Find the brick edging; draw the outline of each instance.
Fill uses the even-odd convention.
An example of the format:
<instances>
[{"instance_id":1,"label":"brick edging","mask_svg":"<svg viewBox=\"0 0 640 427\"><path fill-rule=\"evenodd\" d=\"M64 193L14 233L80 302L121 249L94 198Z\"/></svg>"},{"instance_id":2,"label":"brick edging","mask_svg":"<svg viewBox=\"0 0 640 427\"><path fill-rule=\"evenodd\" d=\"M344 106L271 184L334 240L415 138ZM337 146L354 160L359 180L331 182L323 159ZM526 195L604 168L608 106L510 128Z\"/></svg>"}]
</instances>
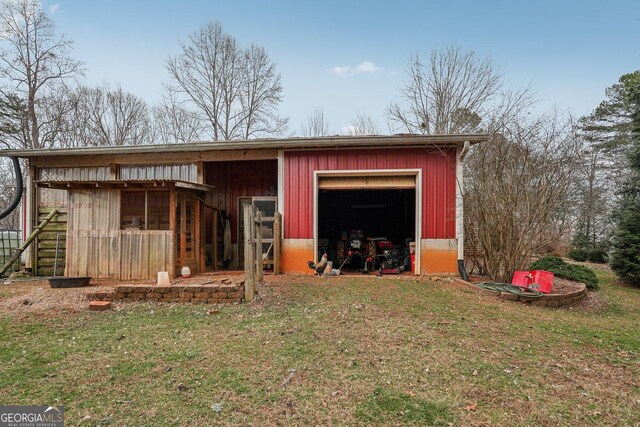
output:
<instances>
[{"instance_id":1,"label":"brick edging","mask_svg":"<svg viewBox=\"0 0 640 427\"><path fill-rule=\"evenodd\" d=\"M145 301L204 304L210 303L223 304L241 304L244 300L244 281L235 284L221 283L217 284L191 285L179 285L179 284L167 286L147 285L115 285L112 292L101 291L86 295L91 299L110 301L138 302Z\"/></svg>"}]
</instances>

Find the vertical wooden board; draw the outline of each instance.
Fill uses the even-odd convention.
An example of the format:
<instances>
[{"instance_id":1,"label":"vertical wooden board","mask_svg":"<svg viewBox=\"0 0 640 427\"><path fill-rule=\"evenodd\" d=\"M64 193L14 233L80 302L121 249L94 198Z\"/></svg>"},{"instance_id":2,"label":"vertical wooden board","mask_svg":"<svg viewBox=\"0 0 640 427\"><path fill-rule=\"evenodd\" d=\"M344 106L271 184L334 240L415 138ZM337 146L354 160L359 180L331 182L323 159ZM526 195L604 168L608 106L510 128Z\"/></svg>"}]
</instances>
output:
<instances>
[{"instance_id":1,"label":"vertical wooden board","mask_svg":"<svg viewBox=\"0 0 640 427\"><path fill-rule=\"evenodd\" d=\"M186 208L187 204L186 197L182 194L180 194L179 202L180 204L180 258L178 266L179 267L186 265L187 261L187 219Z\"/></svg>"},{"instance_id":2,"label":"vertical wooden board","mask_svg":"<svg viewBox=\"0 0 640 427\"><path fill-rule=\"evenodd\" d=\"M120 234L120 280L131 280L130 274L129 265L130 260L129 256L130 252L129 245L129 235L124 230Z\"/></svg>"},{"instance_id":3,"label":"vertical wooden board","mask_svg":"<svg viewBox=\"0 0 640 427\"><path fill-rule=\"evenodd\" d=\"M78 265L77 271L79 276L87 276L87 253L89 249L89 239L86 233L78 232L78 242L76 258Z\"/></svg>"},{"instance_id":4,"label":"vertical wooden board","mask_svg":"<svg viewBox=\"0 0 640 427\"><path fill-rule=\"evenodd\" d=\"M167 270L165 270L169 272L170 279L175 277L175 266L176 236L174 232L170 232L168 239L168 244L167 249L169 257L167 263Z\"/></svg>"},{"instance_id":5,"label":"vertical wooden board","mask_svg":"<svg viewBox=\"0 0 640 427\"><path fill-rule=\"evenodd\" d=\"M198 272L205 272L205 259L204 236L204 228L202 223L203 213L203 207L201 201L198 199L196 199L195 206L195 216L194 220L195 224L195 239L196 257L198 261Z\"/></svg>"},{"instance_id":6,"label":"vertical wooden board","mask_svg":"<svg viewBox=\"0 0 640 427\"><path fill-rule=\"evenodd\" d=\"M154 264L154 270L159 271L163 271L164 266L166 261L166 247L165 236L162 234L158 233L153 236L153 244L157 249L156 254L156 258ZM148 275L152 274L152 270L148 270Z\"/></svg>"},{"instance_id":7,"label":"vertical wooden board","mask_svg":"<svg viewBox=\"0 0 640 427\"><path fill-rule=\"evenodd\" d=\"M116 231L113 236L111 243L112 264L110 269L111 275L110 275L112 279L120 279L120 264L122 260L120 249L120 236L119 231Z\"/></svg>"},{"instance_id":8,"label":"vertical wooden board","mask_svg":"<svg viewBox=\"0 0 640 427\"><path fill-rule=\"evenodd\" d=\"M280 264L282 241L281 242L282 230L282 217L280 212L276 212L275 216L274 227L274 274L280 274Z\"/></svg>"},{"instance_id":9,"label":"vertical wooden board","mask_svg":"<svg viewBox=\"0 0 640 427\"><path fill-rule=\"evenodd\" d=\"M155 268L156 262L156 254L160 249L153 240L154 235L149 232L145 232L139 236L140 241L138 261L139 265L138 272L138 276L140 279L148 277L149 275L150 268Z\"/></svg>"},{"instance_id":10,"label":"vertical wooden board","mask_svg":"<svg viewBox=\"0 0 640 427\"><path fill-rule=\"evenodd\" d=\"M127 252L126 248L127 236L126 232L122 231L120 233L120 269L119 276L120 280L128 280L128 270L126 265L127 259Z\"/></svg>"}]
</instances>

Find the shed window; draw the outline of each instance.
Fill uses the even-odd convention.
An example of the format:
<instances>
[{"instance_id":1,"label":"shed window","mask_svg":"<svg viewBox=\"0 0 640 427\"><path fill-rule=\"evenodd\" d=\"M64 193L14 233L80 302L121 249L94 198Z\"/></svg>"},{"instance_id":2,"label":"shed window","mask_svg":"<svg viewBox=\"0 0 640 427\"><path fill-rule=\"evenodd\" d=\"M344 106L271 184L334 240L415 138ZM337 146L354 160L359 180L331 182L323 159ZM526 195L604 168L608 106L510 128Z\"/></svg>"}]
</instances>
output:
<instances>
[{"instance_id":1,"label":"shed window","mask_svg":"<svg viewBox=\"0 0 640 427\"><path fill-rule=\"evenodd\" d=\"M122 191L121 196L121 229L137 230L169 230L170 198L169 191L161 191L133 190L131 191Z\"/></svg>"}]
</instances>

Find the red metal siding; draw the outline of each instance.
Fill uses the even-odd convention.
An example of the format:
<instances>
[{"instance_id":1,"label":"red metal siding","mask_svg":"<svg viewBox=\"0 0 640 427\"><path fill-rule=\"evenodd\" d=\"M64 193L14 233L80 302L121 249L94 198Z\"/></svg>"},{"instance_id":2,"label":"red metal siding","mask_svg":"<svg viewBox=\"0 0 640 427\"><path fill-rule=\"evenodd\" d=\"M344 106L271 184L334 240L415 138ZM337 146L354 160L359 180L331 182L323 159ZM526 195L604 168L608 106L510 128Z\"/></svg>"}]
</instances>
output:
<instances>
[{"instance_id":1,"label":"red metal siding","mask_svg":"<svg viewBox=\"0 0 640 427\"><path fill-rule=\"evenodd\" d=\"M455 149L438 150L416 149L373 149L369 150L346 150L285 152L284 162L285 198L285 238L296 239L313 239L313 173L317 170L356 170L379 169L422 169L422 238L455 238L455 198L456 194Z\"/></svg>"},{"instance_id":2,"label":"red metal siding","mask_svg":"<svg viewBox=\"0 0 640 427\"><path fill-rule=\"evenodd\" d=\"M277 189L277 160L257 160L251 161L209 162L205 164L205 184L212 185L216 188L207 194L205 200L208 205L230 212L232 227L232 240L235 244L237 239L238 197L247 197L276 195ZM206 221L206 241L211 243L211 217L207 214Z\"/></svg>"}]
</instances>

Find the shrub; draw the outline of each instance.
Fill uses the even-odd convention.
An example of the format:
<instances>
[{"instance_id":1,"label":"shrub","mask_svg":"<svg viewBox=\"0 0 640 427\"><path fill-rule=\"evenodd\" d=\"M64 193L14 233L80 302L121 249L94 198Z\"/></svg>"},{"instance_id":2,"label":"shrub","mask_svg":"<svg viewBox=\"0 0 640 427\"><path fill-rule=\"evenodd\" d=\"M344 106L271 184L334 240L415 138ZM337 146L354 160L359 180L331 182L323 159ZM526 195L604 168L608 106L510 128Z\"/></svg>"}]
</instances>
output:
<instances>
[{"instance_id":1,"label":"shrub","mask_svg":"<svg viewBox=\"0 0 640 427\"><path fill-rule=\"evenodd\" d=\"M606 251L601 249L594 249L587 251L587 260L591 262L598 263L606 263L608 260L608 255Z\"/></svg>"},{"instance_id":2,"label":"shrub","mask_svg":"<svg viewBox=\"0 0 640 427\"><path fill-rule=\"evenodd\" d=\"M598 290L598 280L593 271L587 267L579 265L565 263L563 260L557 257L550 256L546 256L532 263L529 268L531 270L546 270L554 273L555 276L569 280L585 283L588 290Z\"/></svg>"},{"instance_id":3,"label":"shrub","mask_svg":"<svg viewBox=\"0 0 640 427\"><path fill-rule=\"evenodd\" d=\"M569 258L575 261L582 262L587 261L588 257L588 251L583 249L579 249L575 248L577 249L572 249L568 254Z\"/></svg>"}]
</instances>

